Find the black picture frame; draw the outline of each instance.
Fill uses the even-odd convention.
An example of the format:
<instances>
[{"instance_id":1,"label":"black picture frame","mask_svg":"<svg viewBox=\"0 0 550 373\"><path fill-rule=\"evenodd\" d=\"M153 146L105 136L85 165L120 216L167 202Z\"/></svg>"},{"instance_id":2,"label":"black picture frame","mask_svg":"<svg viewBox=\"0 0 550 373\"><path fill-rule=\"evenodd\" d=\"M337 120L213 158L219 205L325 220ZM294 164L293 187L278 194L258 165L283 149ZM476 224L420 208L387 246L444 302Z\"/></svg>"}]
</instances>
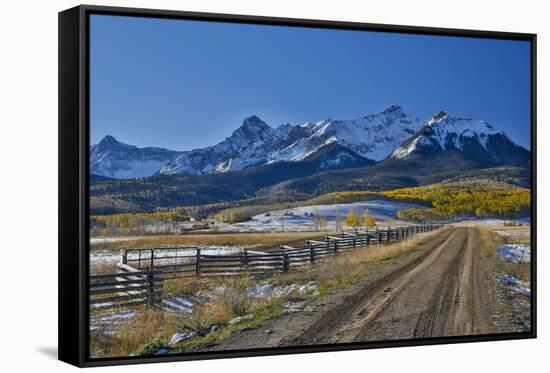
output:
<instances>
[{"instance_id":1,"label":"black picture frame","mask_svg":"<svg viewBox=\"0 0 550 373\"><path fill-rule=\"evenodd\" d=\"M81 5L59 13L59 228L59 360L81 367L241 357L394 347L536 338L537 323L536 318L537 293L536 288L536 216L536 93L536 34L374 24L350 22L237 15L161 10ZM240 23L388 32L399 33L529 41L531 48L531 179L532 190L531 211L531 238L532 252L531 269L532 279L531 283L532 299L531 315L532 325L531 331L522 333L372 342L300 347L293 347L183 354L154 357L131 357L100 359L89 359L88 328L88 306L89 192L89 70L88 61L89 35L88 22L90 14L99 14Z\"/></svg>"}]
</instances>

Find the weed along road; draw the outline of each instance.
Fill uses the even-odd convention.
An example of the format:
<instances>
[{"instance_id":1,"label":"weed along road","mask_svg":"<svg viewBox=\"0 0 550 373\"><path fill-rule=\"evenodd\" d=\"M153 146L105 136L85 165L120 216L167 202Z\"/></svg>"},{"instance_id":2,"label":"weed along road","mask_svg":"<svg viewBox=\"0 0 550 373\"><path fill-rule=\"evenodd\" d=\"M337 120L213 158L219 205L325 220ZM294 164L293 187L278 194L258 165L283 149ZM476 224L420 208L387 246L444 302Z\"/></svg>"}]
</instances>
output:
<instances>
[{"instance_id":1,"label":"weed along road","mask_svg":"<svg viewBox=\"0 0 550 373\"><path fill-rule=\"evenodd\" d=\"M268 320L257 329L239 331L217 345L198 349L240 349L245 348L372 341L480 334L490 332L489 312L484 303L491 301L484 295L487 290L480 272L480 246L478 231L475 227L451 227L440 231L418 244L418 249L411 254L388 260L373 267L368 276L348 288L340 289L318 299L308 306L304 312L287 314Z\"/></svg>"}]
</instances>

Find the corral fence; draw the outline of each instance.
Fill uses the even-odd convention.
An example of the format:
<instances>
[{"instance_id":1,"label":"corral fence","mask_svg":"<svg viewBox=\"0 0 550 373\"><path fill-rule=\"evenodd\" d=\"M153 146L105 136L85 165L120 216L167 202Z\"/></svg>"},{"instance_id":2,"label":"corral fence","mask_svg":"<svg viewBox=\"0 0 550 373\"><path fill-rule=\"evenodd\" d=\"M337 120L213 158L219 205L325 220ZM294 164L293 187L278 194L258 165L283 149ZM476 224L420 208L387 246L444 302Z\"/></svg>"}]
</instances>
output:
<instances>
[{"instance_id":1,"label":"corral fence","mask_svg":"<svg viewBox=\"0 0 550 373\"><path fill-rule=\"evenodd\" d=\"M275 272L285 272L293 267L317 263L340 253L360 247L365 247L400 240L415 234L439 229L441 225L428 224L426 225L415 225L363 231L353 231L343 232L336 235L326 235L323 241L306 240L304 244L295 246L281 245L279 251L265 252L259 252L245 249L241 252L224 255L214 253L209 249L202 249L198 247L161 248L141 249L128 249L123 252L120 267L124 270L139 271L145 269L153 269L159 272L158 276L165 279L180 277L218 275L236 275L244 273L253 274Z\"/></svg>"},{"instance_id":2,"label":"corral fence","mask_svg":"<svg viewBox=\"0 0 550 373\"><path fill-rule=\"evenodd\" d=\"M89 275L90 287L89 292L91 309L107 309L133 306L144 305L151 305L159 303L161 299L163 277L161 271L148 268L142 271L134 271L126 269L130 271L120 273L100 274Z\"/></svg>"}]
</instances>

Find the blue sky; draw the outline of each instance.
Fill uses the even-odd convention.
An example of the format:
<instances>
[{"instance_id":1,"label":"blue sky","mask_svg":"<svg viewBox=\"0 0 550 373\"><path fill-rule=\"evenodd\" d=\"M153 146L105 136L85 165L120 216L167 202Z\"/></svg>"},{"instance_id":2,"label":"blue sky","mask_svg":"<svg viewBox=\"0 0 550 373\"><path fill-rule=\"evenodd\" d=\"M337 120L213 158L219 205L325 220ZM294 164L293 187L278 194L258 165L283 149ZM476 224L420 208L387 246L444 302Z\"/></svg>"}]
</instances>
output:
<instances>
[{"instance_id":1,"label":"blue sky","mask_svg":"<svg viewBox=\"0 0 550 373\"><path fill-rule=\"evenodd\" d=\"M328 118L351 119L380 111L393 104L401 105L407 112L425 120L442 109L453 115L483 119L506 132L515 141L529 149L530 109L530 55L529 42L319 29L98 15L91 18L91 72L91 143L98 143L107 133L124 142L140 146L156 146L179 150L187 150L214 144L229 136L245 117L255 114L274 127L284 123L294 124Z\"/></svg>"}]
</instances>

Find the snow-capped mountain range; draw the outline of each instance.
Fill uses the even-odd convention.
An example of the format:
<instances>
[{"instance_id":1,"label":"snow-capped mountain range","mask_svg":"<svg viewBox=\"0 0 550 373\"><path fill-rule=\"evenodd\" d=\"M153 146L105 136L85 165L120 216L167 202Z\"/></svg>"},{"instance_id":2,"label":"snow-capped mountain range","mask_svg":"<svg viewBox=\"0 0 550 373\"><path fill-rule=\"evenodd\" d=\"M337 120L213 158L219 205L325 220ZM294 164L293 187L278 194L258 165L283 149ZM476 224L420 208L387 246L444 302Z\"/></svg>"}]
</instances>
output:
<instances>
[{"instance_id":1,"label":"snow-capped mountain range","mask_svg":"<svg viewBox=\"0 0 550 373\"><path fill-rule=\"evenodd\" d=\"M351 120L338 120L326 119L315 123L309 122L293 125L287 124L273 128L255 115L249 117L228 137L220 143L204 148L181 152L157 148L139 148L119 142L107 135L99 144L90 146L90 165L92 174L115 178L136 178L158 174L193 174L197 175L241 170L253 166L285 161L303 161L332 145L338 145L334 151L342 152L341 156L332 152L330 161L320 159L319 168L345 168L345 162L351 160L356 168L358 158L368 162L377 162L389 158L400 160L424 156L433 156L449 151L469 153L474 152L476 157L484 157L493 163L528 165L529 152L509 139L505 133L494 128L484 121L452 117L442 111L424 122L404 112L400 106L393 105L378 113Z\"/></svg>"},{"instance_id":2,"label":"snow-capped mountain range","mask_svg":"<svg viewBox=\"0 0 550 373\"><path fill-rule=\"evenodd\" d=\"M175 174L179 173L202 174L216 172L223 172L239 170L250 166L281 161L302 161L323 147L332 143L337 143L348 148L364 158L376 161L382 160L404 141L415 133L422 125L421 121L406 114L397 106L393 106L381 112L353 120L323 120L316 123L307 122L296 126L282 125L274 129L254 115L244 120L242 126L235 130L232 135L220 143L210 147L184 152L159 170L160 174Z\"/></svg>"}]
</instances>

